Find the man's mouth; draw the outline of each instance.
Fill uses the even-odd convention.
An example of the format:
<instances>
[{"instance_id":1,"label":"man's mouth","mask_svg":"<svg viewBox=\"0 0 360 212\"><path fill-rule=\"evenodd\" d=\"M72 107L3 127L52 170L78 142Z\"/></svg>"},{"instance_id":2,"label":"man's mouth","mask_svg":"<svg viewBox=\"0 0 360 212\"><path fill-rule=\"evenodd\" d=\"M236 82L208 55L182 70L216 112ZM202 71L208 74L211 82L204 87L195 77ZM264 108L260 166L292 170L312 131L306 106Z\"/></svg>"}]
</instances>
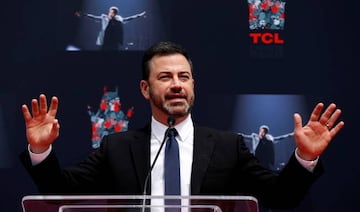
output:
<instances>
[{"instance_id":1,"label":"man's mouth","mask_svg":"<svg viewBox=\"0 0 360 212\"><path fill-rule=\"evenodd\" d=\"M180 99L186 99L186 96L181 94L170 94L172 95L167 95L166 98L167 100Z\"/></svg>"}]
</instances>

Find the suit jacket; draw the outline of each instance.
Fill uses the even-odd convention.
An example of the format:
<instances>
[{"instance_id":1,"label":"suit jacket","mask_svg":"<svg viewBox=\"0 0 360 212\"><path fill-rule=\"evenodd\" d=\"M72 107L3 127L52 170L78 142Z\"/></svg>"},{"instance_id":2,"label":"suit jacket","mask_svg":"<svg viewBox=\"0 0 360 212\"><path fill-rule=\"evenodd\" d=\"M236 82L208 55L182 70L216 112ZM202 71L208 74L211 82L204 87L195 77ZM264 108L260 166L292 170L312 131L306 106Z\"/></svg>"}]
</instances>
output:
<instances>
[{"instance_id":1,"label":"suit jacket","mask_svg":"<svg viewBox=\"0 0 360 212\"><path fill-rule=\"evenodd\" d=\"M303 198L311 185L322 172L321 162L315 168L314 172L310 172L301 166L293 155L280 173L276 174L262 167L257 159L249 151L244 142L242 137L234 133L215 130L195 125L194 138L193 161L191 179L191 195L248 195L255 196L260 203L268 207L281 208L295 207ZM143 193L144 183L150 165L150 127L113 134L104 137L100 148L84 160L75 166L61 169L53 151L42 163L32 167L28 151L24 151L20 156L22 162L32 177L40 192L48 194L126 194L139 195ZM146 191L149 195L151 187Z\"/></svg>"}]
</instances>

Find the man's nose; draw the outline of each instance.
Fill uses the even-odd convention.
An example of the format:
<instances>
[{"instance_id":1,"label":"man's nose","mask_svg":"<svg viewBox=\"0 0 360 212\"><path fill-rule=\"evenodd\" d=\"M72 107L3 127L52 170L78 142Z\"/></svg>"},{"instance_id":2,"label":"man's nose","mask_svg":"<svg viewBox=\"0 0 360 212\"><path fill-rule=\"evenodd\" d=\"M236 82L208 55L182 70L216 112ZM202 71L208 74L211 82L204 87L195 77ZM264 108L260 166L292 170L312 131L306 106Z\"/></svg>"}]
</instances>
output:
<instances>
[{"instance_id":1,"label":"man's nose","mask_svg":"<svg viewBox=\"0 0 360 212\"><path fill-rule=\"evenodd\" d=\"M171 89L174 90L180 91L182 88L181 82L179 78L177 77L173 77L171 84Z\"/></svg>"}]
</instances>

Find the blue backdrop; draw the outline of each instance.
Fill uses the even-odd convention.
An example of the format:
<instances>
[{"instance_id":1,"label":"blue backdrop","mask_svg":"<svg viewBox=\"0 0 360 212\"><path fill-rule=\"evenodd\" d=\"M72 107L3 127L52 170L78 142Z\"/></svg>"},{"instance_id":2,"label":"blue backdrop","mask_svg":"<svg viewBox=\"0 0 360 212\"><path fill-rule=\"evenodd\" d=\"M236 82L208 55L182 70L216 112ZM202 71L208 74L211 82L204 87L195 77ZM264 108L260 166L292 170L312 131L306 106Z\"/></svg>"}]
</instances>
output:
<instances>
[{"instance_id":1,"label":"blue backdrop","mask_svg":"<svg viewBox=\"0 0 360 212\"><path fill-rule=\"evenodd\" d=\"M171 40L179 43L188 49L194 62L196 90L196 104L192 115L197 123L221 129L248 132L255 130L256 122L246 125L237 113L242 106L237 97L244 95L299 95L304 98L303 113L305 121L309 112L318 101L326 103L335 102L343 111L342 118L345 122L345 127L322 156L326 172L313 186L302 205L292 211L360 211L358 201L360 172L358 154L360 144L357 140L358 132L359 105L355 75L358 70L355 43L356 13L355 0L345 1L286 1L285 28L280 34L285 43L279 47L273 45L256 47L256 54L252 52L254 45L249 37L248 4L247 0L213 1L193 1L187 0L164 1L158 0L152 1L138 0L123 4L133 8L127 14L140 11L142 6L147 9L146 25L139 24L147 29L144 36L152 39L140 43L145 47L148 43L160 40ZM62 165L66 166L82 159L91 151L91 124L87 111L87 105L98 105L104 85L112 89L117 87L124 108L134 107L134 114L129 123L130 128L141 127L150 120L150 108L139 92L141 50L136 50L108 53L93 51L65 52L65 48L77 35L79 27L73 20L73 12L82 7L85 1L9 0L4 5L4 17L2 35L3 52L1 61L0 96L0 211L21 211L21 199L24 195L37 194L36 187L19 162L18 154L26 148L25 129L21 111L21 104L28 104L42 92L49 96L56 95L60 100L58 118L61 124L61 134L54 146ZM296 108L291 101L284 101L272 115L280 129L277 134L287 133L288 129L292 129L292 110L286 111L282 108ZM131 29L126 36L134 36ZM267 104L263 104L262 109L269 109Z\"/></svg>"}]
</instances>

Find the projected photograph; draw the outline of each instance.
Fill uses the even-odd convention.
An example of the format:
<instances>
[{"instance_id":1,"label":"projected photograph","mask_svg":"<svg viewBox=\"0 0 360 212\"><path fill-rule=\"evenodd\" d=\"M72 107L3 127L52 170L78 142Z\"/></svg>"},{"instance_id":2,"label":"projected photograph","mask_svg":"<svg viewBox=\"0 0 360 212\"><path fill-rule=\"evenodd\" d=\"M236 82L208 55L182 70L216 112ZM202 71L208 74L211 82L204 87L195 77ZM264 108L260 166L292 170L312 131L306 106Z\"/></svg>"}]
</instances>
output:
<instances>
[{"instance_id":1,"label":"projected photograph","mask_svg":"<svg viewBox=\"0 0 360 212\"><path fill-rule=\"evenodd\" d=\"M238 95L234 96L234 105L232 126L232 130L243 136L246 144L252 153L256 156L265 167L276 172L281 170L285 165L295 149L295 141L293 137L293 131L294 127L293 114L296 112L301 114L306 121L309 113L306 108L306 103L305 98L301 95L258 95Z\"/></svg>"},{"instance_id":2,"label":"projected photograph","mask_svg":"<svg viewBox=\"0 0 360 212\"><path fill-rule=\"evenodd\" d=\"M63 3L61 22L61 28L59 34L59 40L63 41L62 47L67 51L133 51L131 50L139 51L143 50L156 41L167 36L164 28L164 23L162 23L161 12L158 8L157 2L151 2L143 0L139 1L124 0L120 1L114 0L103 1L95 0L83 0L81 1L70 1Z\"/></svg>"},{"instance_id":3,"label":"projected photograph","mask_svg":"<svg viewBox=\"0 0 360 212\"><path fill-rule=\"evenodd\" d=\"M231 131L243 136L246 145L249 149L251 153L258 157L263 166L275 172L281 171L291 156L296 147L293 131L294 129L294 120L293 113L299 113L306 121L309 117L309 106L307 103L308 99L302 95L276 94L231 94L227 95L221 94L212 94L207 107L209 117L213 117L208 123L214 126L221 127L226 130ZM217 102L221 102L221 106L214 104L214 98Z\"/></svg>"}]
</instances>

